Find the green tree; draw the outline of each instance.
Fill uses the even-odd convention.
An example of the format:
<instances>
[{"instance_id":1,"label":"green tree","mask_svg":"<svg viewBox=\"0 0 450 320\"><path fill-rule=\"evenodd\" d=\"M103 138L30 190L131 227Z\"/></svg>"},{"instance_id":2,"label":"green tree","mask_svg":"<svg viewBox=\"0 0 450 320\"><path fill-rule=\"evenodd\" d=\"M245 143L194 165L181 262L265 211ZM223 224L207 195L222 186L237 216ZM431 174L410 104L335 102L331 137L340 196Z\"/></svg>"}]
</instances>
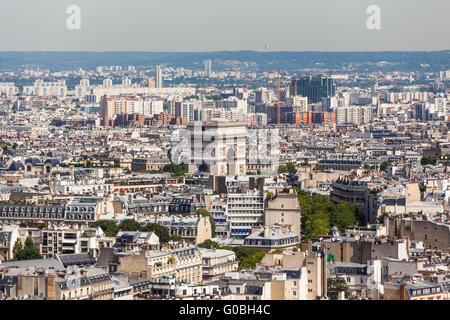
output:
<instances>
[{"instance_id":1,"label":"green tree","mask_svg":"<svg viewBox=\"0 0 450 320\"><path fill-rule=\"evenodd\" d=\"M179 165L173 164L169 164L165 165L162 169L163 172L168 172L175 176L180 176L186 174L188 171L188 165L183 163L184 164L177 164Z\"/></svg>"},{"instance_id":2,"label":"green tree","mask_svg":"<svg viewBox=\"0 0 450 320\"><path fill-rule=\"evenodd\" d=\"M21 253L23 249L23 245L21 240L17 239L14 245L13 250L13 260L21 260Z\"/></svg>"},{"instance_id":3,"label":"green tree","mask_svg":"<svg viewBox=\"0 0 450 320\"><path fill-rule=\"evenodd\" d=\"M170 238L171 242L172 241L182 242L183 240L183 238L181 236L177 235L171 235Z\"/></svg>"},{"instance_id":4,"label":"green tree","mask_svg":"<svg viewBox=\"0 0 450 320\"><path fill-rule=\"evenodd\" d=\"M154 232L159 238L160 243L166 243L170 241L170 240L174 240L171 236L169 232L168 228L165 227L159 224L154 223L150 223L140 228L140 231L149 232Z\"/></svg>"},{"instance_id":5,"label":"green tree","mask_svg":"<svg viewBox=\"0 0 450 320\"><path fill-rule=\"evenodd\" d=\"M126 219L121 222L119 226L119 229L123 231L140 231L141 229L141 225L136 220L132 219Z\"/></svg>"},{"instance_id":6,"label":"green tree","mask_svg":"<svg viewBox=\"0 0 450 320\"><path fill-rule=\"evenodd\" d=\"M308 240L324 234L328 234L332 226L337 226L343 233L346 228L356 225L364 219L363 214L361 209L351 203L342 201L337 204L331 201L328 196L318 194L311 196L304 192L294 188L297 192L299 204L301 208L302 212L301 222L305 237Z\"/></svg>"},{"instance_id":7,"label":"green tree","mask_svg":"<svg viewBox=\"0 0 450 320\"><path fill-rule=\"evenodd\" d=\"M244 268L255 268L257 263L260 263L263 258L265 255L264 251L254 248L237 247L233 247L232 250L234 251L239 262L238 269L240 270Z\"/></svg>"},{"instance_id":8,"label":"green tree","mask_svg":"<svg viewBox=\"0 0 450 320\"><path fill-rule=\"evenodd\" d=\"M380 169L381 171L385 171L386 172L390 164L388 161L385 161L380 164Z\"/></svg>"},{"instance_id":9,"label":"green tree","mask_svg":"<svg viewBox=\"0 0 450 320\"><path fill-rule=\"evenodd\" d=\"M286 165L280 165L278 169L278 173L289 173L289 171Z\"/></svg>"},{"instance_id":10,"label":"green tree","mask_svg":"<svg viewBox=\"0 0 450 320\"><path fill-rule=\"evenodd\" d=\"M198 245L198 247L203 248L210 249L212 247L216 249L217 249L221 246L216 242L211 240L212 239L207 239L202 243Z\"/></svg>"},{"instance_id":11,"label":"green tree","mask_svg":"<svg viewBox=\"0 0 450 320\"><path fill-rule=\"evenodd\" d=\"M15 245L14 246L13 251L14 255L13 260L17 261L24 260L41 259L42 257L39 251L35 246L32 239L29 237L27 237L25 243L25 244L22 248L22 244L20 240L17 240Z\"/></svg>"},{"instance_id":12,"label":"green tree","mask_svg":"<svg viewBox=\"0 0 450 320\"><path fill-rule=\"evenodd\" d=\"M107 237L115 237L117 234L119 230L119 228L116 223L112 220L99 220L90 224L90 227L96 227L94 228L100 227L103 231Z\"/></svg>"},{"instance_id":13,"label":"green tree","mask_svg":"<svg viewBox=\"0 0 450 320\"><path fill-rule=\"evenodd\" d=\"M343 233L346 228L355 226L357 223L356 215L357 211L357 207L353 204L349 202L342 201L337 204L331 215L331 224L338 227Z\"/></svg>"},{"instance_id":14,"label":"green tree","mask_svg":"<svg viewBox=\"0 0 450 320\"><path fill-rule=\"evenodd\" d=\"M421 165L436 165L436 163L437 159L436 158L428 157L422 157L421 160Z\"/></svg>"},{"instance_id":15,"label":"green tree","mask_svg":"<svg viewBox=\"0 0 450 320\"><path fill-rule=\"evenodd\" d=\"M322 235L327 234L331 231L329 217L324 212L320 212L316 214L310 219L306 220L305 229L305 235L306 239L310 239Z\"/></svg>"},{"instance_id":16,"label":"green tree","mask_svg":"<svg viewBox=\"0 0 450 320\"><path fill-rule=\"evenodd\" d=\"M335 276L337 277L327 279L327 288L328 296L330 300L337 300L338 296L338 294L341 290L345 292L345 297L348 298L348 286L344 278Z\"/></svg>"},{"instance_id":17,"label":"green tree","mask_svg":"<svg viewBox=\"0 0 450 320\"><path fill-rule=\"evenodd\" d=\"M294 172L295 168L295 164L293 163L288 163L287 162L286 167L289 173L290 172Z\"/></svg>"}]
</instances>

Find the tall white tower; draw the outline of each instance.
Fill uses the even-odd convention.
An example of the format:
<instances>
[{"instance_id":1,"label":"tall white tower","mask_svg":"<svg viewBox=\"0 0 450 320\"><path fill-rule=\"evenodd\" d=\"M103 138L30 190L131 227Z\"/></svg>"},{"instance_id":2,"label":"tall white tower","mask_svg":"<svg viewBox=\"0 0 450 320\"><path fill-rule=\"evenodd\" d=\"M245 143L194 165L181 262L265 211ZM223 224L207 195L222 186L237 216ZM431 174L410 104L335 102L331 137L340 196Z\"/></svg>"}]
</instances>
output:
<instances>
[{"instance_id":1,"label":"tall white tower","mask_svg":"<svg viewBox=\"0 0 450 320\"><path fill-rule=\"evenodd\" d=\"M161 69L159 65L157 65L156 70L156 88L162 88L162 76Z\"/></svg>"},{"instance_id":2,"label":"tall white tower","mask_svg":"<svg viewBox=\"0 0 450 320\"><path fill-rule=\"evenodd\" d=\"M206 60L204 61L205 69L205 75L209 77L210 75L211 77L212 69L212 61L210 60Z\"/></svg>"}]
</instances>

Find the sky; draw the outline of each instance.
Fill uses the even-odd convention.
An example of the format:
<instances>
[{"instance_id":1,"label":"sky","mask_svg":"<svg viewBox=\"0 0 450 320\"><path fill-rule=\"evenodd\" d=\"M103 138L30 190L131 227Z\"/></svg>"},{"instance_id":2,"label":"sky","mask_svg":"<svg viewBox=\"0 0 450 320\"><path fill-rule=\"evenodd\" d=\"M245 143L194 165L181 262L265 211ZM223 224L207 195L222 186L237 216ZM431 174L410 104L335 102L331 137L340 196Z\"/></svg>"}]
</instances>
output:
<instances>
[{"instance_id":1,"label":"sky","mask_svg":"<svg viewBox=\"0 0 450 320\"><path fill-rule=\"evenodd\" d=\"M0 51L176 51L191 52L233 50L251 50L264 51L266 44L269 51L429 51L450 49L450 0L257 0L0 0ZM370 15L366 11L370 5L377 5L380 9L381 30L368 30L366 23ZM77 5L80 9L80 29L71 30L66 26L69 15L65 12L70 5Z\"/></svg>"}]
</instances>

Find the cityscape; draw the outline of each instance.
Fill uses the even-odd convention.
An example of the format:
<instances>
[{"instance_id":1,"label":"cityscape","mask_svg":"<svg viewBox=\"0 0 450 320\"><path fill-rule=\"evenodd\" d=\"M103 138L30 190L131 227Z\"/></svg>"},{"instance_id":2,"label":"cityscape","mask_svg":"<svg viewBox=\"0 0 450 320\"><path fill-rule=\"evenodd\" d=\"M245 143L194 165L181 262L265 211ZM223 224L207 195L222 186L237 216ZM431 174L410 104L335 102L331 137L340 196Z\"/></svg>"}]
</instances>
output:
<instances>
[{"instance_id":1,"label":"cityscape","mask_svg":"<svg viewBox=\"0 0 450 320\"><path fill-rule=\"evenodd\" d=\"M450 85L450 51L272 51L266 46L264 50L179 52L0 51L0 300L100 300L181 301L370 300L450 300ZM178 314L190 314L189 304ZM213 310L205 307L205 314L212 317ZM195 309L191 314L202 315L203 309ZM230 307L227 314L242 314Z\"/></svg>"}]
</instances>

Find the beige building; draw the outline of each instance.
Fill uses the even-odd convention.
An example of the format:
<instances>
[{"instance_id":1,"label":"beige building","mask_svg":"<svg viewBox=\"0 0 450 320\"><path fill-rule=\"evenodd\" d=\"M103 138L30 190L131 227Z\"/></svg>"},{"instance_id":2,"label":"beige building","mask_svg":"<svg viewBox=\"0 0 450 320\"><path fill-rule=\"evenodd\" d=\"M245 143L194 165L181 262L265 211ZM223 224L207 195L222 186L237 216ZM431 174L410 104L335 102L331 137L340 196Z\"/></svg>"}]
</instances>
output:
<instances>
[{"instance_id":1,"label":"beige building","mask_svg":"<svg viewBox=\"0 0 450 320\"><path fill-rule=\"evenodd\" d=\"M265 226L273 225L277 223L284 226L290 226L293 233L297 234L300 240L301 236L301 211L296 194L291 189L291 193L279 193L274 200L267 200L265 212Z\"/></svg>"},{"instance_id":2,"label":"beige building","mask_svg":"<svg viewBox=\"0 0 450 320\"><path fill-rule=\"evenodd\" d=\"M144 273L150 281L155 281L163 277L175 276L176 281L196 284L202 282L202 261L201 252L194 246L183 244L176 247L168 248L163 248L163 250L153 250L141 251L139 255L133 254L120 258L120 265L117 271L128 273Z\"/></svg>"},{"instance_id":3,"label":"beige building","mask_svg":"<svg viewBox=\"0 0 450 320\"><path fill-rule=\"evenodd\" d=\"M296 251L285 251L281 254L267 253L259 265L279 266L285 269L301 269L302 276L299 282L298 292L296 292L296 296L300 299L313 300L323 295L323 259L314 252ZM275 284L276 291L275 289L274 297L279 297L283 294L286 297L294 299L293 291L294 283L289 283ZM306 276L303 278L303 273Z\"/></svg>"},{"instance_id":4,"label":"beige building","mask_svg":"<svg viewBox=\"0 0 450 320\"><path fill-rule=\"evenodd\" d=\"M3 270L3 278L16 278L16 282L13 286L9 288L7 297L13 298L34 297L38 297L49 300L112 300L114 292L114 285L110 276L107 272L100 268L74 269L68 271L29 267L27 268L15 268L8 270Z\"/></svg>"},{"instance_id":5,"label":"beige building","mask_svg":"<svg viewBox=\"0 0 450 320\"><path fill-rule=\"evenodd\" d=\"M239 263L236 258L235 252L230 250L218 249L205 249L201 248L203 249L199 249L202 255L203 280L215 280L227 272L237 271Z\"/></svg>"}]
</instances>

